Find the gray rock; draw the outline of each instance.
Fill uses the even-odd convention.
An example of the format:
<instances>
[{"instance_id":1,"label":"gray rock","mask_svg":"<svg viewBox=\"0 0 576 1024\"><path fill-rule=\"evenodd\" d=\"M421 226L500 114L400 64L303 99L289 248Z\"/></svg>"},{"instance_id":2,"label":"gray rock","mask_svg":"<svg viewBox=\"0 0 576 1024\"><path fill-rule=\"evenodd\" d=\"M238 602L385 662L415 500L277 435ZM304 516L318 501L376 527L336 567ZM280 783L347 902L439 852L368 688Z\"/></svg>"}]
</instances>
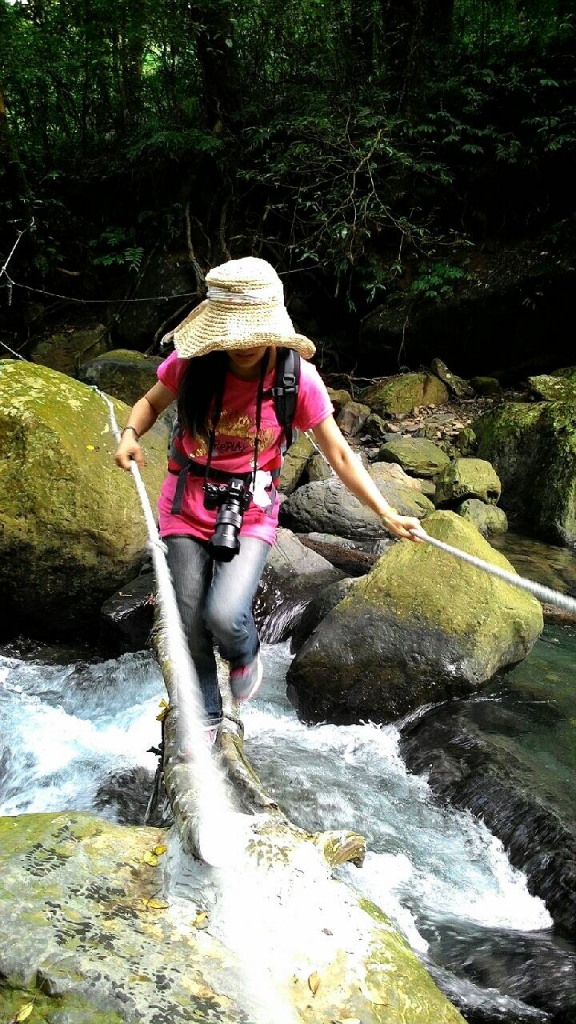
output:
<instances>
[{"instance_id":1,"label":"gray rock","mask_svg":"<svg viewBox=\"0 0 576 1024\"><path fill-rule=\"evenodd\" d=\"M335 568L328 560L304 545L290 530L279 527L275 546L271 550L254 602L254 615L260 630L261 641L269 643L280 643L290 636L302 612L319 591L342 578L344 573Z\"/></svg>"},{"instance_id":2,"label":"gray rock","mask_svg":"<svg viewBox=\"0 0 576 1024\"><path fill-rule=\"evenodd\" d=\"M383 524L376 514L364 506L346 488L338 478L334 477L326 481L304 485L282 503L280 514L281 523L298 532L308 533L314 531L331 533L346 537L362 539L382 537L384 530ZM419 492L392 481L377 482L380 491L389 503L402 514L415 515L421 518L433 509L432 503Z\"/></svg>"},{"instance_id":3,"label":"gray rock","mask_svg":"<svg viewBox=\"0 0 576 1024\"><path fill-rule=\"evenodd\" d=\"M484 537L500 533L506 532L508 528L508 523L505 511L493 505L488 505L478 499L466 499L457 509L458 514L473 524Z\"/></svg>"}]
</instances>

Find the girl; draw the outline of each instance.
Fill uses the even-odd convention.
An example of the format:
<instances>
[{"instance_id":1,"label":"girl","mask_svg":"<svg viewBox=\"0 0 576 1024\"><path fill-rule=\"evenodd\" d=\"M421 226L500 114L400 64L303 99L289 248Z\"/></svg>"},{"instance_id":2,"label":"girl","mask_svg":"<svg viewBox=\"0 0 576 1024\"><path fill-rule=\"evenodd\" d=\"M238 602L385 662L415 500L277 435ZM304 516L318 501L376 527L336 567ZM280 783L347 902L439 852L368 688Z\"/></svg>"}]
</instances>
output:
<instances>
[{"instance_id":1,"label":"girl","mask_svg":"<svg viewBox=\"0 0 576 1024\"><path fill-rule=\"evenodd\" d=\"M180 430L173 440L167 475L159 499L159 530L165 542L180 613L203 695L209 739L214 740L223 710L218 686L214 642L230 665L230 690L239 703L255 694L262 677L259 641L252 614L252 601L270 549L274 543L280 503L273 484L281 465L283 432L276 415L273 390L278 349L294 349L303 357L292 425L302 431L310 430L327 460L349 490L378 515L391 534L411 540L419 519L400 515L390 507L348 445L332 417L333 408L321 378L309 360L316 348L308 339L296 333L284 305L282 284L271 264L250 256L215 267L207 274L208 297L173 333L175 351L158 367L158 381L132 408L115 455L117 464L127 471L133 458L140 467L145 462L139 439L176 398Z\"/></svg>"}]
</instances>

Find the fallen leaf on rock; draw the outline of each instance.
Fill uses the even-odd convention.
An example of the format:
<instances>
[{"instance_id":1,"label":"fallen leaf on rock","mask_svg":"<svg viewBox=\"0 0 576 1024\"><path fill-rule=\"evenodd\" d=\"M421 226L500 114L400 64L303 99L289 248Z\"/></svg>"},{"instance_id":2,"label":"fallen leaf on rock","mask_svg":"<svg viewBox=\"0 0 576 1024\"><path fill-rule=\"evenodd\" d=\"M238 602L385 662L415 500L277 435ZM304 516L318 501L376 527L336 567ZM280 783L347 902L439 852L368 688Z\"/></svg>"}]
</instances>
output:
<instances>
[{"instance_id":1,"label":"fallen leaf on rock","mask_svg":"<svg viewBox=\"0 0 576 1024\"><path fill-rule=\"evenodd\" d=\"M308 978L308 986L314 997L319 989L321 979L317 972L313 972Z\"/></svg>"},{"instance_id":2,"label":"fallen leaf on rock","mask_svg":"<svg viewBox=\"0 0 576 1024\"><path fill-rule=\"evenodd\" d=\"M151 866L156 866L158 863L158 858L152 851L146 851L143 856L143 862Z\"/></svg>"},{"instance_id":3,"label":"fallen leaf on rock","mask_svg":"<svg viewBox=\"0 0 576 1024\"><path fill-rule=\"evenodd\" d=\"M27 1019L31 1014L34 1007L34 1002L30 1002L23 1005L12 1019L10 1024L19 1024Z\"/></svg>"}]
</instances>

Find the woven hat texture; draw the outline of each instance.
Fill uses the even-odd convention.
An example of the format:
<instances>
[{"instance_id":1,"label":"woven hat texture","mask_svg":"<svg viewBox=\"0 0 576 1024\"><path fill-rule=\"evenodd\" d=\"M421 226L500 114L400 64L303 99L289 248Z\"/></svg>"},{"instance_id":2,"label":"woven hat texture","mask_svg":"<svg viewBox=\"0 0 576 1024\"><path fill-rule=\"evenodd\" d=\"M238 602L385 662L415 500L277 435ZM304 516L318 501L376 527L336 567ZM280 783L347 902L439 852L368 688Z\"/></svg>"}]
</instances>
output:
<instances>
[{"instance_id":1,"label":"woven hat texture","mask_svg":"<svg viewBox=\"0 0 576 1024\"><path fill-rule=\"evenodd\" d=\"M253 348L263 345L294 348L307 360L315 353L315 346L309 339L297 333L285 308L282 282L273 267L265 260L253 257L228 261L207 273L208 297L171 333L178 356L185 358L194 358L211 352Z\"/></svg>"}]
</instances>

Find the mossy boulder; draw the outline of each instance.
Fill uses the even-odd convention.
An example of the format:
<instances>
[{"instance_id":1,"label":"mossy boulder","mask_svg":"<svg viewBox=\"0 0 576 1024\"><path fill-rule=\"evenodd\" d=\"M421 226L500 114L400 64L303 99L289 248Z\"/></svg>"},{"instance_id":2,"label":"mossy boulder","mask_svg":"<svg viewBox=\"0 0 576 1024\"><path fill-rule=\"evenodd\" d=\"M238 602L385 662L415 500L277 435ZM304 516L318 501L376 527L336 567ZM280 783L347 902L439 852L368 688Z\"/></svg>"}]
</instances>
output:
<instances>
[{"instance_id":1,"label":"mossy boulder","mask_svg":"<svg viewBox=\"0 0 576 1024\"><path fill-rule=\"evenodd\" d=\"M372 386L362 392L361 401L370 407L376 413L381 416L410 413L415 408L421 406L433 406L446 404L449 397L446 386L434 375L427 373L407 373Z\"/></svg>"},{"instance_id":2,"label":"mossy boulder","mask_svg":"<svg viewBox=\"0 0 576 1024\"><path fill-rule=\"evenodd\" d=\"M497 378L482 376L477 376L470 379L470 384L475 394L484 397L495 397L501 394L502 390L500 383Z\"/></svg>"},{"instance_id":3,"label":"mossy boulder","mask_svg":"<svg viewBox=\"0 0 576 1024\"><path fill-rule=\"evenodd\" d=\"M102 398L83 384L48 368L24 362L3 361L0 367L0 581L4 603L3 628L9 620L16 629L26 625L26 632L44 635L88 627L100 606L121 584L135 575L147 545L146 529L132 475L119 470L113 459L116 443L109 422L109 409ZM147 465L142 475L154 507L166 469L167 429L156 426L145 438ZM114 400L116 419L123 424L129 408Z\"/></svg>"},{"instance_id":4,"label":"mossy boulder","mask_svg":"<svg viewBox=\"0 0 576 1024\"><path fill-rule=\"evenodd\" d=\"M287 495L291 494L297 487L309 461L315 453L314 445L306 434L300 434L287 450L282 466L278 487L281 493Z\"/></svg>"},{"instance_id":5,"label":"mossy boulder","mask_svg":"<svg viewBox=\"0 0 576 1024\"><path fill-rule=\"evenodd\" d=\"M103 324L90 329L58 332L40 341L33 347L30 357L33 363L45 366L76 378L80 366L83 362L107 351L109 347L108 333Z\"/></svg>"},{"instance_id":6,"label":"mossy boulder","mask_svg":"<svg viewBox=\"0 0 576 1024\"><path fill-rule=\"evenodd\" d=\"M425 438L402 437L388 442L381 448L378 454L378 461L397 463L411 476L427 478L437 476L439 472L449 465L450 460L444 451L431 441Z\"/></svg>"},{"instance_id":7,"label":"mossy boulder","mask_svg":"<svg viewBox=\"0 0 576 1024\"><path fill-rule=\"evenodd\" d=\"M502 507L537 535L556 543L572 545L576 544L576 404L564 402L506 403L486 414L473 424L478 440L478 455L493 462L502 483Z\"/></svg>"},{"instance_id":8,"label":"mossy boulder","mask_svg":"<svg viewBox=\"0 0 576 1024\"><path fill-rule=\"evenodd\" d=\"M338 389L328 388L327 390L330 399L336 411L337 412L349 402L352 401L352 397L350 393L344 389Z\"/></svg>"},{"instance_id":9,"label":"mossy boulder","mask_svg":"<svg viewBox=\"0 0 576 1024\"><path fill-rule=\"evenodd\" d=\"M533 394L541 400L550 401L565 401L576 403L576 373L573 379L567 376L553 375L539 375L528 378L528 385Z\"/></svg>"},{"instance_id":10,"label":"mossy boulder","mask_svg":"<svg viewBox=\"0 0 576 1024\"><path fill-rule=\"evenodd\" d=\"M471 498L464 501L457 509L458 514L473 524L484 537L506 532L508 528L507 516L504 510L494 505L488 505L479 499Z\"/></svg>"},{"instance_id":11,"label":"mossy boulder","mask_svg":"<svg viewBox=\"0 0 576 1024\"><path fill-rule=\"evenodd\" d=\"M280 822L260 831L229 874L216 872L184 856L174 836L158 829L122 827L81 813L27 815L0 819L0 904L3 926L0 942L0 1018L8 1023L32 1003L31 1023L39 1019L49 1024L169 1024L179 1021L232 1024L275 1019L277 1010L313 1024L357 1019L366 1024L464 1024L462 1017L444 996L380 909L332 878L326 850L319 850L312 836L295 837ZM255 902L259 957L252 957Z\"/></svg>"},{"instance_id":12,"label":"mossy boulder","mask_svg":"<svg viewBox=\"0 0 576 1024\"><path fill-rule=\"evenodd\" d=\"M430 545L403 541L393 544L367 575L354 584L340 603L323 620L297 654L287 674L290 697L305 720L342 722L369 718L386 722L395 720L425 704L476 692L502 669L524 659L543 628L542 607L532 596ZM474 526L452 512L435 512L423 521L429 535L514 573L511 563L485 541Z\"/></svg>"},{"instance_id":13,"label":"mossy boulder","mask_svg":"<svg viewBox=\"0 0 576 1024\"><path fill-rule=\"evenodd\" d=\"M81 365L78 375L79 379L88 384L93 385L131 406L151 388L157 381L156 371L162 360L157 357L147 356L139 352L123 349L116 349L98 356Z\"/></svg>"},{"instance_id":14,"label":"mossy boulder","mask_svg":"<svg viewBox=\"0 0 576 1024\"><path fill-rule=\"evenodd\" d=\"M437 478L434 502L438 506L449 506L454 507L467 498L477 498L487 504L496 504L500 498L501 490L501 483L496 472L490 462L479 458L457 458L443 469Z\"/></svg>"},{"instance_id":15,"label":"mossy boulder","mask_svg":"<svg viewBox=\"0 0 576 1024\"><path fill-rule=\"evenodd\" d=\"M466 381L452 372L440 358L434 358L431 363L432 372L445 384L451 394L458 399L462 399L474 396L474 391L470 384Z\"/></svg>"}]
</instances>

